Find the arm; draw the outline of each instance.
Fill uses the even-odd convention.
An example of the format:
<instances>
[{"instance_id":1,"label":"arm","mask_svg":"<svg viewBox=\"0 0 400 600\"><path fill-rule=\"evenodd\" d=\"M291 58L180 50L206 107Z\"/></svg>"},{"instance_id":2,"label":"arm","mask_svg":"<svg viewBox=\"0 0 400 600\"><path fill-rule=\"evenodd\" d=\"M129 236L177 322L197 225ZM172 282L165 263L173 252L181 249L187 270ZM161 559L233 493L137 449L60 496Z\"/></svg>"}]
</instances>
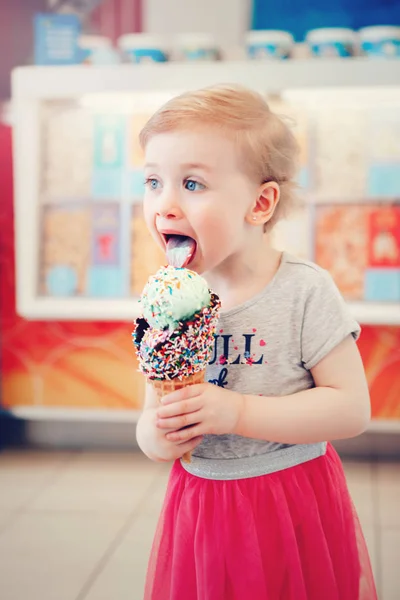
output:
<instances>
[{"instance_id":1,"label":"arm","mask_svg":"<svg viewBox=\"0 0 400 600\"><path fill-rule=\"evenodd\" d=\"M163 399L163 405L157 412L159 419L157 427L170 430L166 439L183 442L191 437L208 433L217 434L233 433L247 437L291 444L301 444L353 437L365 430L370 418L369 394L362 363L356 344L349 335L311 370L316 387L287 396L273 397L246 396L208 384L192 386L169 395ZM178 431L181 427L191 425L189 429Z\"/></svg>"},{"instance_id":2,"label":"arm","mask_svg":"<svg viewBox=\"0 0 400 600\"><path fill-rule=\"evenodd\" d=\"M363 432L367 426L370 419L370 404L368 388L361 359L356 344L350 335L335 348L311 370L316 388L302 391L289 396L274 398L251 396L244 396L242 409L234 432L247 437L272 440L280 443L301 444L330 440L350 438Z\"/></svg>"},{"instance_id":3,"label":"arm","mask_svg":"<svg viewBox=\"0 0 400 600\"><path fill-rule=\"evenodd\" d=\"M166 434L174 430L161 431L157 426L157 410L159 406L157 395L151 385L146 384L145 402L143 411L137 424L136 433L137 442L141 450L152 460L158 462L165 462L172 461L182 456L187 452L191 451L201 443L202 438L198 437L187 439L182 443L181 441L177 442L166 440Z\"/></svg>"}]
</instances>

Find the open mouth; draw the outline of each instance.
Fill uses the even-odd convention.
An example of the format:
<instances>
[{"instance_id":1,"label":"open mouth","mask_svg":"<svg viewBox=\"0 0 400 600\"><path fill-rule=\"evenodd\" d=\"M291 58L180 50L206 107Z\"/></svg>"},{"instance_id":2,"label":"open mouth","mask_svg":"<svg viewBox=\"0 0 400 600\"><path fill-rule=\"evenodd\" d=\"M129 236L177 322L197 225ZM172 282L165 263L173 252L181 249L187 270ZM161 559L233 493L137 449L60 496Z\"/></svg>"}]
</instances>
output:
<instances>
[{"instance_id":1,"label":"open mouth","mask_svg":"<svg viewBox=\"0 0 400 600\"><path fill-rule=\"evenodd\" d=\"M195 240L189 236L177 234L163 234L166 245L166 255L169 264L177 268L183 268L188 266L193 260L196 254L197 244Z\"/></svg>"}]
</instances>

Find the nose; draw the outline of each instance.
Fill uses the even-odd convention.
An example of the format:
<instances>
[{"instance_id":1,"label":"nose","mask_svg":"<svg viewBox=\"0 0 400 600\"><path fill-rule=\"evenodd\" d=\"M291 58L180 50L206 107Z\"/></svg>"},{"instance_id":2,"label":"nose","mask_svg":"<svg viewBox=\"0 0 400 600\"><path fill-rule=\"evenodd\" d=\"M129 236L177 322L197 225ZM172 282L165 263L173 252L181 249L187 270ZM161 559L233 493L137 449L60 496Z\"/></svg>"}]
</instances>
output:
<instances>
[{"instance_id":1,"label":"nose","mask_svg":"<svg viewBox=\"0 0 400 600\"><path fill-rule=\"evenodd\" d=\"M179 200L176 194L171 190L165 189L158 199L157 212L158 215L164 218L177 219L182 217L182 211L180 207Z\"/></svg>"}]
</instances>

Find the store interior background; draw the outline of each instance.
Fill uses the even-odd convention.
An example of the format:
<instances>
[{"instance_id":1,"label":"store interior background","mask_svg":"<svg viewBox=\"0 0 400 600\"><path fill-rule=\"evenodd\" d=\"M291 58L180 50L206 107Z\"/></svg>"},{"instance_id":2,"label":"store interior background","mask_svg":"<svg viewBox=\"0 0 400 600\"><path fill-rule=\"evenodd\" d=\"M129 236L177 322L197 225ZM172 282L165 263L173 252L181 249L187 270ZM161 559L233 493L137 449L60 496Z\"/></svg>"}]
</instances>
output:
<instances>
[{"instance_id":1,"label":"store interior background","mask_svg":"<svg viewBox=\"0 0 400 600\"><path fill-rule=\"evenodd\" d=\"M101 600L111 598L140 600L147 556L169 469L146 461L135 448L134 413L139 410L143 383L136 373L130 335L132 324L126 321L51 320L26 320L16 313L14 238L14 194L12 144L13 115L10 80L11 69L33 62L33 14L48 10L55 0L17 0L1 4L0 32L0 400L0 596L2 600ZM344 458L350 486L365 531L382 600L400 599L398 560L400 546L400 325L364 325L359 345L369 381L374 419L384 424L357 438L336 445ZM283 0L279 4L261 0L143 0L105 0L94 2L85 26L116 41L123 33L144 31L159 34L205 31L216 34L235 57L253 18L256 26L291 30L299 41L307 30L317 26L349 26L357 28L376 23L400 24L400 1L343 0L328 9L323 1Z\"/></svg>"}]
</instances>

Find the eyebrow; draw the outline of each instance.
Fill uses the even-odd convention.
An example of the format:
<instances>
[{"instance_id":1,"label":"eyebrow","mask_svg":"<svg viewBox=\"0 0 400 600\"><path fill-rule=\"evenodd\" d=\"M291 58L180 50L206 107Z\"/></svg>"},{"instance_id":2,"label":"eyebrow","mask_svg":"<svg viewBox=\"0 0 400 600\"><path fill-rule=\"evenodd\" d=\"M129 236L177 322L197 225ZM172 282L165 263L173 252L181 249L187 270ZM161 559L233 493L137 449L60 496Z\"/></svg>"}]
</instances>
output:
<instances>
[{"instance_id":1,"label":"eyebrow","mask_svg":"<svg viewBox=\"0 0 400 600\"><path fill-rule=\"evenodd\" d=\"M209 172L213 170L212 167L201 163L186 163L181 165L182 168L186 170L202 170L207 171ZM157 168L160 166L155 163L146 163L144 168Z\"/></svg>"}]
</instances>

